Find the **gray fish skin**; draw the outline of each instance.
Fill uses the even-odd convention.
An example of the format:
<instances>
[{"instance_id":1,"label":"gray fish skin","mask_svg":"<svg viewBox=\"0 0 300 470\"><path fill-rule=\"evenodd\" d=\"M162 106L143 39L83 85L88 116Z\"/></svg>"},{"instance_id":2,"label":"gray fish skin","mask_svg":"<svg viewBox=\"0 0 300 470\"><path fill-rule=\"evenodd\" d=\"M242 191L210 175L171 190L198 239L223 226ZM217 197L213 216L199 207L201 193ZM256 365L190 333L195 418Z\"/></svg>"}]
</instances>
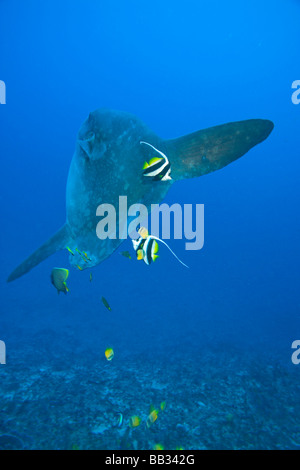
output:
<instances>
[{"instance_id":1,"label":"gray fish skin","mask_svg":"<svg viewBox=\"0 0 300 470\"><path fill-rule=\"evenodd\" d=\"M200 176L221 168L245 154L253 147L267 138L274 126L270 120L255 119L225 124L196 132L177 139L163 140L154 133L135 116L123 112L100 109L91 113L80 129L77 137L76 148L70 167L67 184L66 202L67 222L59 231L12 272L8 279L8 283L23 275L49 256L59 250L70 247L75 254L69 258L70 264L79 266L83 269L95 266L111 255L123 241L118 239L99 240L96 234L96 226L100 219L96 214L97 207L104 203L111 204L117 209L119 205L119 196L127 196L128 206L139 202L150 208L150 204L161 203L173 183L177 180ZM170 162L172 181L154 181L141 175L144 162L157 155L149 153L148 146L140 144L141 140L147 142L166 154ZM87 253L90 260L85 259L77 252L76 248Z\"/></svg>"}]
</instances>

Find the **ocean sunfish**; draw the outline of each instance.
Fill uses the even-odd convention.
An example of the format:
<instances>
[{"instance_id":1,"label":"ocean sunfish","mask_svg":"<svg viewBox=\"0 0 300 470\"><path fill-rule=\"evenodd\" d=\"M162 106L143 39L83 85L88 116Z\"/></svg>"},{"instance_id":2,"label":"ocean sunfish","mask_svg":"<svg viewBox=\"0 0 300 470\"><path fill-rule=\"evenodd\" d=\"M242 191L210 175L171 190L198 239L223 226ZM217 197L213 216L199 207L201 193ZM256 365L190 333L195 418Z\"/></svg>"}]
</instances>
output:
<instances>
[{"instance_id":1,"label":"ocean sunfish","mask_svg":"<svg viewBox=\"0 0 300 470\"><path fill-rule=\"evenodd\" d=\"M102 241L97 237L96 228L99 219L96 215L97 207L102 203L112 204L118 212L119 196L127 196L128 207L133 204L143 204L149 209L152 204L160 204L173 183L186 178L198 177L222 168L240 157L269 136L274 126L270 120L254 119L229 123L198 131L176 139L166 140L159 137L137 118L133 115L122 112L104 109L100 109L91 113L83 124L78 133L75 151L70 167L67 184L66 201L66 222L61 229L14 270L8 278L8 282L15 280L29 271L53 253L66 248L70 251L70 264L85 269L98 265L115 251L123 240L108 238ZM164 175L163 165L167 162L171 171L170 176L164 181L156 181L143 175L143 164L149 160L149 150L153 157L158 157L158 173ZM79 254L78 249L88 253L86 257Z\"/></svg>"}]
</instances>

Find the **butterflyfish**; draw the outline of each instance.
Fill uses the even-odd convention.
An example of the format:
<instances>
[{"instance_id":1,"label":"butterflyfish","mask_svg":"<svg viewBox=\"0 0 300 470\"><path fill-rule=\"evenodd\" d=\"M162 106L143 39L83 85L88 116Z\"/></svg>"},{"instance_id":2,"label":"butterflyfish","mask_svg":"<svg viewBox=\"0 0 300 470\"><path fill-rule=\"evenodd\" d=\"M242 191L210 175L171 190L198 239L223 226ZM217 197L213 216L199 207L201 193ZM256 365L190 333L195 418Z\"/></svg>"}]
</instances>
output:
<instances>
[{"instance_id":1,"label":"butterflyfish","mask_svg":"<svg viewBox=\"0 0 300 470\"><path fill-rule=\"evenodd\" d=\"M134 428L139 426L141 421L140 417L135 415L131 417L129 421L130 427Z\"/></svg>"},{"instance_id":2,"label":"butterflyfish","mask_svg":"<svg viewBox=\"0 0 300 470\"><path fill-rule=\"evenodd\" d=\"M66 281L69 275L69 270L62 268L53 268L52 272L51 273L51 281L54 286L57 290L58 294L62 292L66 294L70 291L66 284Z\"/></svg>"},{"instance_id":3,"label":"butterflyfish","mask_svg":"<svg viewBox=\"0 0 300 470\"><path fill-rule=\"evenodd\" d=\"M114 356L114 352L112 348L107 348L105 351L105 356L108 361L111 361L112 360Z\"/></svg>"}]
</instances>

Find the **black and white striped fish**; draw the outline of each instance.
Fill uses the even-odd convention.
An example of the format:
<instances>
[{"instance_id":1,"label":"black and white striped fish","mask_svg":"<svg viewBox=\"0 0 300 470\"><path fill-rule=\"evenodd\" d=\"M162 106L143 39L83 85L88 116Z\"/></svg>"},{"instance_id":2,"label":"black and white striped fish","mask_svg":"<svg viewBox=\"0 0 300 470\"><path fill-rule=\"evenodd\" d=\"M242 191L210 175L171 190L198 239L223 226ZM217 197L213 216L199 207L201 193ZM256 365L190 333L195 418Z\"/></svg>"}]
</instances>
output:
<instances>
[{"instance_id":1,"label":"black and white striped fish","mask_svg":"<svg viewBox=\"0 0 300 470\"><path fill-rule=\"evenodd\" d=\"M159 248L157 241L163 243L171 252L176 259L184 266L188 268L188 266L184 264L164 241L157 237L148 234L148 230L145 227L141 227L138 232L141 236L136 240L132 240L133 247L137 255L137 260L143 260L149 266L153 260L154 261L160 256L157 255Z\"/></svg>"},{"instance_id":2,"label":"black and white striped fish","mask_svg":"<svg viewBox=\"0 0 300 470\"><path fill-rule=\"evenodd\" d=\"M140 260L144 260L144 262L148 265L150 265L152 261L155 261L158 257L157 253L159 249L159 247L157 241L152 237L148 235L145 239L142 235L139 239L135 240L132 240L134 249L135 249L137 255L137 259Z\"/></svg>"},{"instance_id":3,"label":"black and white striped fish","mask_svg":"<svg viewBox=\"0 0 300 470\"><path fill-rule=\"evenodd\" d=\"M147 142L141 141L140 144L144 144L149 146L161 156L152 158L149 162L145 162L143 168L143 175L151 178L156 181L166 181L172 179L170 175L171 171L171 167L168 159L166 155Z\"/></svg>"}]
</instances>

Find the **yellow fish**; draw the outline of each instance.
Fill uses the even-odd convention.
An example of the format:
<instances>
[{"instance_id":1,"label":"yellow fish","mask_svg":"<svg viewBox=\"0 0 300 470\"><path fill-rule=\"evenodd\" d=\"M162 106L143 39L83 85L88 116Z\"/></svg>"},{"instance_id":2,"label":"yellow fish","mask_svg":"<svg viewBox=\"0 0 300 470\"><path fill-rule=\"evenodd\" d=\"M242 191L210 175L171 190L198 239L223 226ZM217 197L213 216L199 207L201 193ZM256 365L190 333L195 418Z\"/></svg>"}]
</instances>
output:
<instances>
[{"instance_id":1,"label":"yellow fish","mask_svg":"<svg viewBox=\"0 0 300 470\"><path fill-rule=\"evenodd\" d=\"M151 411L148 417L146 423L146 425L148 428L157 420L158 416L158 410L154 409L155 410Z\"/></svg>"},{"instance_id":2,"label":"yellow fish","mask_svg":"<svg viewBox=\"0 0 300 470\"><path fill-rule=\"evenodd\" d=\"M69 275L69 271L67 269L61 268L54 268L51 273L51 281L54 286L57 290L58 294L63 291L66 295L69 290L66 284L66 281Z\"/></svg>"},{"instance_id":3,"label":"yellow fish","mask_svg":"<svg viewBox=\"0 0 300 470\"><path fill-rule=\"evenodd\" d=\"M164 411L166 407L166 401L162 401L164 402L161 402L160 407L162 411Z\"/></svg>"},{"instance_id":4,"label":"yellow fish","mask_svg":"<svg viewBox=\"0 0 300 470\"><path fill-rule=\"evenodd\" d=\"M77 268L81 271L82 271L82 268L78 265L76 265Z\"/></svg>"},{"instance_id":5,"label":"yellow fish","mask_svg":"<svg viewBox=\"0 0 300 470\"><path fill-rule=\"evenodd\" d=\"M91 283L92 281L92 273L90 273L90 279L89 277Z\"/></svg>"},{"instance_id":6,"label":"yellow fish","mask_svg":"<svg viewBox=\"0 0 300 470\"><path fill-rule=\"evenodd\" d=\"M87 259L86 258L90 259L87 257L86 253L82 252L85 254L83 254L82 253L77 247L76 250L82 259L87 263ZM86 257L85 259L85 256L83 255L86 255Z\"/></svg>"},{"instance_id":7,"label":"yellow fish","mask_svg":"<svg viewBox=\"0 0 300 470\"><path fill-rule=\"evenodd\" d=\"M137 416L135 415L131 417L129 421L130 427L134 428L139 426L141 421L141 419Z\"/></svg>"},{"instance_id":8,"label":"yellow fish","mask_svg":"<svg viewBox=\"0 0 300 470\"><path fill-rule=\"evenodd\" d=\"M91 261L91 258L89 258L86 252L83 252L84 255L88 261Z\"/></svg>"},{"instance_id":9,"label":"yellow fish","mask_svg":"<svg viewBox=\"0 0 300 470\"><path fill-rule=\"evenodd\" d=\"M112 310L109 304L105 298L103 296L102 298L102 302L106 308L110 311Z\"/></svg>"},{"instance_id":10,"label":"yellow fish","mask_svg":"<svg viewBox=\"0 0 300 470\"><path fill-rule=\"evenodd\" d=\"M127 251L122 251L120 254L125 257L129 259L132 259L130 253Z\"/></svg>"},{"instance_id":11,"label":"yellow fish","mask_svg":"<svg viewBox=\"0 0 300 470\"><path fill-rule=\"evenodd\" d=\"M163 445L158 443L159 444L155 444L153 448L153 450L164 450L164 446Z\"/></svg>"},{"instance_id":12,"label":"yellow fish","mask_svg":"<svg viewBox=\"0 0 300 470\"><path fill-rule=\"evenodd\" d=\"M105 356L108 361L111 361L112 360L114 356L114 352L112 348L109 348L105 350Z\"/></svg>"},{"instance_id":13,"label":"yellow fish","mask_svg":"<svg viewBox=\"0 0 300 470\"><path fill-rule=\"evenodd\" d=\"M73 256L74 256L74 252L67 246L66 248L72 255Z\"/></svg>"}]
</instances>

